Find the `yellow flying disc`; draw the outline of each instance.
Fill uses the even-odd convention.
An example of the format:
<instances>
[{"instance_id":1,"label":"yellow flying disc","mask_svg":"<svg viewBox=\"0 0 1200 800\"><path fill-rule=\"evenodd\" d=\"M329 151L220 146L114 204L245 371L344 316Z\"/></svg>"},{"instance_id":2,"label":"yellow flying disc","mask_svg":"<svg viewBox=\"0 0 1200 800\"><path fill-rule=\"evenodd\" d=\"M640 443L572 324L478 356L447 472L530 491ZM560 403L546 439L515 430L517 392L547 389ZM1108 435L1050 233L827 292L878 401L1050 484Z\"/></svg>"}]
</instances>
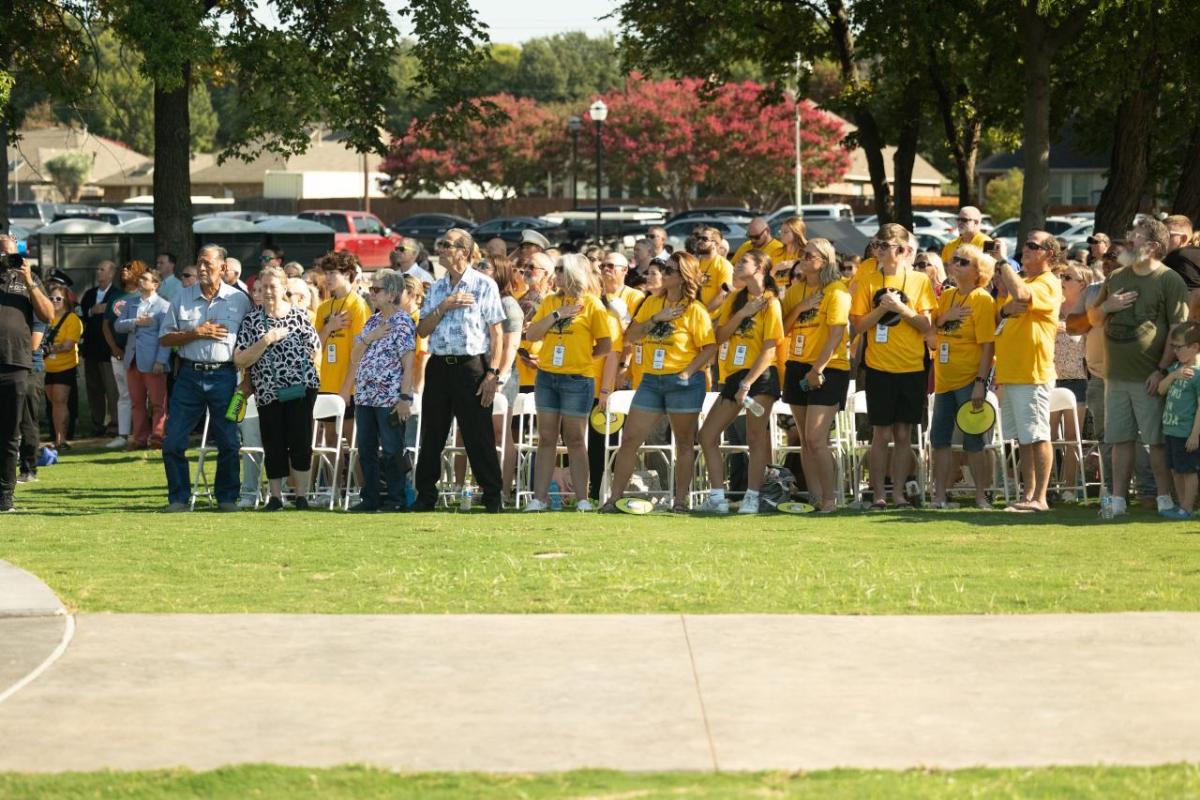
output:
<instances>
[{"instance_id":1,"label":"yellow flying disc","mask_svg":"<svg viewBox=\"0 0 1200 800\"><path fill-rule=\"evenodd\" d=\"M784 502L778 504L776 507L778 511L789 514L804 514L811 513L815 510L814 506L808 503L800 502Z\"/></svg>"},{"instance_id":2,"label":"yellow flying disc","mask_svg":"<svg viewBox=\"0 0 1200 800\"><path fill-rule=\"evenodd\" d=\"M644 499L638 498L621 498L615 502L616 508L625 513L639 515L650 514L654 509L654 504Z\"/></svg>"},{"instance_id":3,"label":"yellow flying disc","mask_svg":"<svg viewBox=\"0 0 1200 800\"><path fill-rule=\"evenodd\" d=\"M590 423L593 430L600 434L605 434L606 415L604 411L598 407L592 411L590 418ZM608 433L615 433L620 430L624 423L626 418L624 413L614 412L607 415L609 426Z\"/></svg>"},{"instance_id":4,"label":"yellow flying disc","mask_svg":"<svg viewBox=\"0 0 1200 800\"><path fill-rule=\"evenodd\" d=\"M992 404L985 400L978 411L974 409L972 401L968 400L959 407L956 414L956 423L958 427L964 434L975 435L982 435L990 431L996 421L996 410Z\"/></svg>"}]
</instances>

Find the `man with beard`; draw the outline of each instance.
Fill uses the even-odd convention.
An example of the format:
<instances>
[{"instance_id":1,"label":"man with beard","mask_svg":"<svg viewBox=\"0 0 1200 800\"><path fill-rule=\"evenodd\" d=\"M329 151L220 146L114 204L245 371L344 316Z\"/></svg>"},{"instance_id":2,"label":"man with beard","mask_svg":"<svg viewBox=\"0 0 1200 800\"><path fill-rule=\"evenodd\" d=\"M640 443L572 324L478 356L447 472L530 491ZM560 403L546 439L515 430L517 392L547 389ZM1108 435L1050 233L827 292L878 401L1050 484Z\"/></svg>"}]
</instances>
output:
<instances>
[{"instance_id":1,"label":"man with beard","mask_svg":"<svg viewBox=\"0 0 1200 800\"><path fill-rule=\"evenodd\" d=\"M699 300L713 316L718 312L731 289L733 269L729 260L720 254L718 246L722 239L721 232L714 227L701 227L696 229L694 236L701 273L701 284Z\"/></svg>"},{"instance_id":2,"label":"man with beard","mask_svg":"<svg viewBox=\"0 0 1200 800\"><path fill-rule=\"evenodd\" d=\"M1172 484L1162 430L1163 398L1158 395L1158 385L1175 359L1173 350L1168 344L1169 330L1187 318L1188 289L1182 277L1159 261L1168 251L1170 238L1166 224L1147 218L1129 233L1127 245L1120 254L1120 268L1111 274L1087 311L1093 326L1104 326L1106 378L1105 405L1105 441L1113 447L1113 514L1126 514L1130 475L1133 469L1136 441L1148 444L1157 491L1157 506L1160 513L1173 510Z\"/></svg>"},{"instance_id":3,"label":"man with beard","mask_svg":"<svg viewBox=\"0 0 1200 800\"><path fill-rule=\"evenodd\" d=\"M773 236L766 219L760 216L751 220L747 228L747 239L735 252L730 261L736 264L744 254L752 249L762 250L771 258L773 269L777 269L780 261L784 259L786 248L781 241Z\"/></svg>"}]
</instances>

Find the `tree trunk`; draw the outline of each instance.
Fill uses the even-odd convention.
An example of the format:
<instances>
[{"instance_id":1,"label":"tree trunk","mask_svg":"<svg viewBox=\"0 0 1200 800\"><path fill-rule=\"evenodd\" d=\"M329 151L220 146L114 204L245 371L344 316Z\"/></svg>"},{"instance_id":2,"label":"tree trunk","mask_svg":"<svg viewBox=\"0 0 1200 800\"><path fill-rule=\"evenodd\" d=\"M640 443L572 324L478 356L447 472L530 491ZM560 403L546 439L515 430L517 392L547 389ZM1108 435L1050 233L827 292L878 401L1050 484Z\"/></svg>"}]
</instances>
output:
<instances>
[{"instance_id":1,"label":"tree trunk","mask_svg":"<svg viewBox=\"0 0 1200 800\"><path fill-rule=\"evenodd\" d=\"M153 187L155 214L155 252L169 252L175 255L181 265L194 263L194 245L190 176L190 119L188 102L191 73L190 63L182 67L182 85L172 91L164 91L156 84L154 92L154 133L155 141Z\"/></svg>"},{"instance_id":2,"label":"tree trunk","mask_svg":"<svg viewBox=\"0 0 1200 800\"><path fill-rule=\"evenodd\" d=\"M1118 108L1110 160L1109 177L1096 210L1095 231L1106 233L1115 238L1123 237L1139 208L1149 173L1151 127L1157 98L1157 81L1143 81L1135 92L1124 100ZM1145 76L1150 74L1151 64L1147 64L1141 74Z\"/></svg>"},{"instance_id":3,"label":"tree trunk","mask_svg":"<svg viewBox=\"0 0 1200 800\"><path fill-rule=\"evenodd\" d=\"M913 226L912 178L919 139L921 114L921 99L924 86L914 77L908 83L903 94L903 106L908 112L900 129L896 150L893 157L893 167L895 199L895 221L911 230Z\"/></svg>"},{"instance_id":4,"label":"tree trunk","mask_svg":"<svg viewBox=\"0 0 1200 800\"><path fill-rule=\"evenodd\" d=\"M1172 213L1186 215L1194 221L1200 222L1200 123L1192 128L1189 144L1184 157L1179 184L1172 206Z\"/></svg>"},{"instance_id":5,"label":"tree trunk","mask_svg":"<svg viewBox=\"0 0 1200 800\"><path fill-rule=\"evenodd\" d=\"M874 116L863 104L853 108L852 116L857 129L857 144L864 150L874 193L874 206L880 225L892 220L893 213L891 193L887 179L885 162L882 153L884 141ZM854 40L847 9L843 0L828 0L829 13L827 21L841 70L843 80L849 87L859 83L859 79Z\"/></svg>"},{"instance_id":6,"label":"tree trunk","mask_svg":"<svg viewBox=\"0 0 1200 800\"><path fill-rule=\"evenodd\" d=\"M1030 230L1039 229L1044 225L1048 207L1051 91L1051 62L1053 54L1048 47L1048 30L1044 20L1031 10L1021 15L1025 82L1025 96L1023 112L1023 135L1024 175L1019 236L1018 241L1024 241Z\"/></svg>"},{"instance_id":7,"label":"tree trunk","mask_svg":"<svg viewBox=\"0 0 1200 800\"><path fill-rule=\"evenodd\" d=\"M955 100L943 77L943 69L937 59L935 49L930 44L929 53L929 77L934 88L939 112L945 131L946 140L950 147L957 171L959 206L979 206L974 175L982 129L982 125L977 115L963 121L961 129L955 119L953 109ZM961 84L957 89L960 95L966 90Z\"/></svg>"}]
</instances>

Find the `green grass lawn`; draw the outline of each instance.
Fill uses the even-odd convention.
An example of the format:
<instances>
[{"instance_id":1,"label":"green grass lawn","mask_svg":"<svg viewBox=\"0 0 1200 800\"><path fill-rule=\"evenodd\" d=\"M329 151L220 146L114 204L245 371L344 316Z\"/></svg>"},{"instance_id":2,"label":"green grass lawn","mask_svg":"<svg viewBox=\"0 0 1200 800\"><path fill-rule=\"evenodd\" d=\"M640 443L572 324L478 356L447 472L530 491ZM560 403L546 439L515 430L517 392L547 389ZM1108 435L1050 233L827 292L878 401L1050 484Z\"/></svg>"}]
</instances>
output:
<instances>
[{"instance_id":1,"label":"green grass lawn","mask_svg":"<svg viewBox=\"0 0 1200 800\"><path fill-rule=\"evenodd\" d=\"M1072 798L1194 798L1200 796L1200 768L1195 765L1169 765L1146 768L1121 767L932 771L838 770L808 773L679 773L633 774L591 770L539 775L488 775L473 773L396 774L367 768L347 767L328 770L263 766L225 768L209 772L168 771L137 773L93 773L54 775L0 774L0 796L18 798L106 798L139 799L188 797L219 798L410 798L428 800L456 798L571 798L598 800L653 800L657 798L887 798L1041 798L1061 800Z\"/></svg>"},{"instance_id":2,"label":"green grass lawn","mask_svg":"<svg viewBox=\"0 0 1200 800\"><path fill-rule=\"evenodd\" d=\"M1136 510L1128 521L1103 523L1093 507L1067 509L1039 518L973 511L842 513L832 517L767 515L750 519L550 513L537 515L440 512L420 515L356 516L329 512L162 515L154 512L165 503L163 471L157 455L71 452L62 464L42 470L42 481L18 488L19 513L0 522L0 556L38 574L71 606L82 611L183 612L460 613L466 612L647 613L790 612L860 614L1079 612L1200 609L1200 524L1163 522L1151 512Z\"/></svg>"}]
</instances>

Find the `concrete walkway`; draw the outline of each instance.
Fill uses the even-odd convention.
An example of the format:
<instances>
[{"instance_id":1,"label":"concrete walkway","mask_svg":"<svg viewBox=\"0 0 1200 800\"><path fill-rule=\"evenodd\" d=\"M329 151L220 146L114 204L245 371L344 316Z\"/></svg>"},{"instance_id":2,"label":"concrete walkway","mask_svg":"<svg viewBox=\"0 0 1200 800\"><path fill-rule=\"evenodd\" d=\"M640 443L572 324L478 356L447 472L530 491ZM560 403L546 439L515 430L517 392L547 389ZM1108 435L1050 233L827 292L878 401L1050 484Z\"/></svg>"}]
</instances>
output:
<instances>
[{"instance_id":1,"label":"concrete walkway","mask_svg":"<svg viewBox=\"0 0 1200 800\"><path fill-rule=\"evenodd\" d=\"M354 762L417 770L543 771L595 766L627 770L816 769L840 766L899 768L1113 763L1142 764L1200 760L1200 615L1146 614L973 617L641 616L483 616L79 615L74 638L59 661L0 705L0 770L43 771L188 767L200 770L243 761L322 766ZM57 640L50 627L38 634L29 623L52 618L0 618L0 661L29 650L28 662L39 663ZM0 694L17 671L7 667L0 675Z\"/></svg>"}]
</instances>

